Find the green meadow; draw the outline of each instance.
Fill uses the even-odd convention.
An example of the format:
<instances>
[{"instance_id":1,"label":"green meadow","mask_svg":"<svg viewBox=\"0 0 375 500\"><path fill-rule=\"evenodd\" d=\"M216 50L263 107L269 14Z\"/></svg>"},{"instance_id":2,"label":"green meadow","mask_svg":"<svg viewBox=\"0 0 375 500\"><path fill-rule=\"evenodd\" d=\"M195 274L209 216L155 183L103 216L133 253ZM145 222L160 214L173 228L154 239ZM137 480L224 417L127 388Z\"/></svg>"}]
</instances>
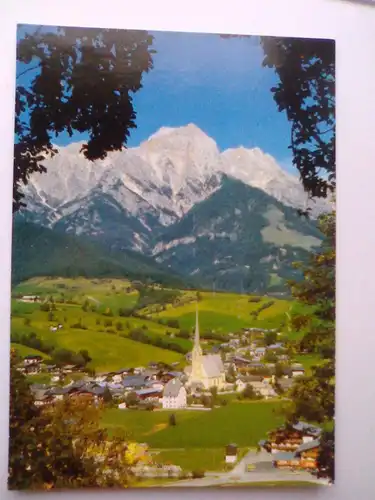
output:
<instances>
[{"instance_id":1,"label":"green meadow","mask_svg":"<svg viewBox=\"0 0 375 500\"><path fill-rule=\"evenodd\" d=\"M259 302L251 302L251 297L247 295L242 295L230 293L224 293L200 292L201 300L199 303L199 314L200 326L202 330L212 330L217 332L228 333L236 331L250 326L262 328L277 328L284 319L291 306L291 301L266 297L261 297ZM182 328L192 329L195 324L196 308L195 300L183 305L174 307L172 305L167 306L166 310L159 313L154 313L153 317L159 319L177 319ZM275 301L272 306L260 312L257 319L253 318L252 313L271 300Z\"/></svg>"},{"instance_id":2,"label":"green meadow","mask_svg":"<svg viewBox=\"0 0 375 500\"><path fill-rule=\"evenodd\" d=\"M156 411L152 412L112 409L106 411L102 425L114 432L120 428L138 441L148 443L152 448L161 449L221 448L230 443L235 443L241 447L255 447L260 439L263 439L268 431L283 422L283 417L276 412L280 407L280 400L272 401L257 401L244 403L233 402L224 407L216 408L210 411L186 410L175 411L177 426L169 426L170 411Z\"/></svg>"},{"instance_id":3,"label":"green meadow","mask_svg":"<svg viewBox=\"0 0 375 500\"><path fill-rule=\"evenodd\" d=\"M192 347L191 340L177 337L179 329L186 329L192 331L195 324L195 292L183 290L172 292L179 297L177 302L163 304L164 310L160 312L152 312L152 305L139 310L141 318L132 316L126 317L120 316L121 310L134 308L140 298L139 291L127 279L48 278L40 277L31 279L16 286L12 291L12 335L35 332L40 339L58 348L65 348L74 351L87 349L92 359L90 366L99 372L116 370L127 366L134 367L147 364L152 361L185 364L185 359L183 353L153 345L158 339L168 340L179 346L186 352ZM290 308L292 302L274 298L272 306L260 312L256 319L252 313L271 300L269 297L260 297L258 302L252 302L252 297L230 293L220 293L200 292L199 315L201 332L212 331L223 334L237 331L246 327L278 327ZM41 310L41 303L26 303L19 300L21 295L38 295L42 301L53 299L54 303L53 317L46 311ZM141 343L128 337L130 332L136 330L141 330L150 340L149 344ZM178 320L178 328L174 328L167 325L168 320ZM63 328L55 332L50 331L50 327L61 323ZM156 288L155 297L157 307L158 293Z\"/></svg>"}]
</instances>

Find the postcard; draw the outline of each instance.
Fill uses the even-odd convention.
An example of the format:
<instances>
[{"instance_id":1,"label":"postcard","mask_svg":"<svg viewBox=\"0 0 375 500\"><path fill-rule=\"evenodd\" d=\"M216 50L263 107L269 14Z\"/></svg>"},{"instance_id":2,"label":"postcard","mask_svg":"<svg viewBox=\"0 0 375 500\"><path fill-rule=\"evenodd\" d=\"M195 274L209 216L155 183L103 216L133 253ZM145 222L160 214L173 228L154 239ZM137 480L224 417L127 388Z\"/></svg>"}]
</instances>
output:
<instances>
[{"instance_id":1,"label":"postcard","mask_svg":"<svg viewBox=\"0 0 375 500\"><path fill-rule=\"evenodd\" d=\"M18 25L14 147L9 468L8 487L13 490L51 490L71 488L222 487L320 487L334 482L335 346L335 44L333 40L50 26Z\"/></svg>"}]
</instances>

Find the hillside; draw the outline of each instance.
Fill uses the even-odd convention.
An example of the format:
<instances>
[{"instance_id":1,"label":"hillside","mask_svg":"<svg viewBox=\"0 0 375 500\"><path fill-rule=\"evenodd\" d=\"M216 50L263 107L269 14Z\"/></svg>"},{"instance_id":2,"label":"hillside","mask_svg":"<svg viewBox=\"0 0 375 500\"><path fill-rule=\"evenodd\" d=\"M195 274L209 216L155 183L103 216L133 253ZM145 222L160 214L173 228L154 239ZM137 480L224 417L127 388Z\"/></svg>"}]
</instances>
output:
<instances>
[{"instance_id":1,"label":"hillside","mask_svg":"<svg viewBox=\"0 0 375 500\"><path fill-rule=\"evenodd\" d=\"M31 277L40 275L73 277L78 276L105 277L128 277L133 279L152 280L173 285L181 284L181 279L166 272L149 258L140 254L127 250L120 253L110 252L98 244L81 237L64 233L21 220L15 220L13 225L12 258L12 284L18 283Z\"/></svg>"},{"instance_id":2,"label":"hillside","mask_svg":"<svg viewBox=\"0 0 375 500\"><path fill-rule=\"evenodd\" d=\"M299 274L292 266L293 261L305 261L310 253L320 246L322 236L318 230L314 221L301 217L295 209L284 205L263 191L227 177L223 182L222 187L202 202L197 204L177 223L166 229L155 245L154 254L158 262L174 271L194 278L207 287L237 291L249 291L258 293L271 292L286 292L286 279L298 278Z\"/></svg>"}]
</instances>

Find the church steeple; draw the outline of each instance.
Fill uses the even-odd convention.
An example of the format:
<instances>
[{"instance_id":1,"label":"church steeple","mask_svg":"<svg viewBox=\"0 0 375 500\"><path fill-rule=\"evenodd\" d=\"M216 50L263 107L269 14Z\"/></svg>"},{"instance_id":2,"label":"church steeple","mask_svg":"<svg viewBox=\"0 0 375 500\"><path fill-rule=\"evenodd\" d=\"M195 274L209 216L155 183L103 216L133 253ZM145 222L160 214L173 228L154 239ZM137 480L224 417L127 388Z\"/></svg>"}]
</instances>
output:
<instances>
[{"instance_id":1,"label":"church steeple","mask_svg":"<svg viewBox=\"0 0 375 500\"><path fill-rule=\"evenodd\" d=\"M193 361L193 365L196 365L201 363L200 357L201 359L202 353L202 352L200 344L199 323L198 310L198 303L196 306L196 322L195 329L194 344L192 353Z\"/></svg>"},{"instance_id":2,"label":"church steeple","mask_svg":"<svg viewBox=\"0 0 375 500\"><path fill-rule=\"evenodd\" d=\"M196 318L195 333L194 346L197 347L197 346L200 347L200 342L199 325L198 308L198 303L196 306Z\"/></svg>"}]
</instances>

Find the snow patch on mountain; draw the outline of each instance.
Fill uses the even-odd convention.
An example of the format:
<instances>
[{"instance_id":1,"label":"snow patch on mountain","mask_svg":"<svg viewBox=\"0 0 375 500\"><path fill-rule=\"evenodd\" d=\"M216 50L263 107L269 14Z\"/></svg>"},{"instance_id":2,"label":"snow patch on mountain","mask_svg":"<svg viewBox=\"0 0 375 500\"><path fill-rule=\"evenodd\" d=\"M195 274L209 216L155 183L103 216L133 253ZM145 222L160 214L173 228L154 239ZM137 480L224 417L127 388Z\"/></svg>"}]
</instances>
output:
<instances>
[{"instance_id":1,"label":"snow patch on mountain","mask_svg":"<svg viewBox=\"0 0 375 500\"><path fill-rule=\"evenodd\" d=\"M113 211L122 212L132 218L137 218L147 232L153 232L149 220L150 216L163 226L168 226L178 221L196 204L206 199L221 187L223 176L230 176L248 185L261 189L286 205L303 209L307 208L307 197L297 177L289 174L279 167L275 159L258 148L249 149L241 147L220 152L216 142L193 123L179 128L163 127L137 147L109 153L105 159L92 162L86 159L81 151L82 143L74 143L64 147L57 147L58 153L44 161L48 173L41 174L35 173L24 190L28 213L40 224L52 227L65 218L71 218L75 214L73 226L76 232L91 232L88 225L93 224L95 231L99 230L101 216L99 212L89 218L86 212L101 196L105 196L108 204L110 197ZM318 213L325 205L324 201L312 205L314 214ZM136 248L141 245L133 240Z\"/></svg>"}]
</instances>

